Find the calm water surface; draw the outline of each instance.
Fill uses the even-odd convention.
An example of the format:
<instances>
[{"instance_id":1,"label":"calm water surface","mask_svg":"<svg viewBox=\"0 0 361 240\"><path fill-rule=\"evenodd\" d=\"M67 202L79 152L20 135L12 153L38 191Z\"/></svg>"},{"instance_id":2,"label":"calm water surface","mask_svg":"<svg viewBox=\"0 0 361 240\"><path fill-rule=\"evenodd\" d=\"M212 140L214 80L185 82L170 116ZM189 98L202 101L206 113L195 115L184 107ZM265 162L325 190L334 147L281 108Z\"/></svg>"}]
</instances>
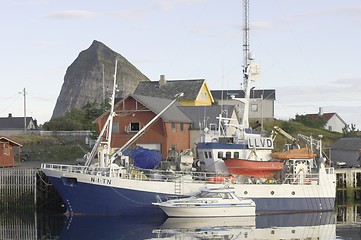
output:
<instances>
[{"instance_id":1,"label":"calm water surface","mask_svg":"<svg viewBox=\"0 0 361 240\"><path fill-rule=\"evenodd\" d=\"M0 239L78 239L82 240L101 239L109 240L116 239L219 239L227 240L232 239L322 239L326 240L333 239L361 239L361 205L342 205L337 207L336 212L289 214L265 215L259 215L255 217L209 218L168 218L164 216L155 216L151 218L129 217L111 217L79 216L67 217L63 215L54 215L42 213L36 213L0 214L1 225Z\"/></svg>"}]
</instances>

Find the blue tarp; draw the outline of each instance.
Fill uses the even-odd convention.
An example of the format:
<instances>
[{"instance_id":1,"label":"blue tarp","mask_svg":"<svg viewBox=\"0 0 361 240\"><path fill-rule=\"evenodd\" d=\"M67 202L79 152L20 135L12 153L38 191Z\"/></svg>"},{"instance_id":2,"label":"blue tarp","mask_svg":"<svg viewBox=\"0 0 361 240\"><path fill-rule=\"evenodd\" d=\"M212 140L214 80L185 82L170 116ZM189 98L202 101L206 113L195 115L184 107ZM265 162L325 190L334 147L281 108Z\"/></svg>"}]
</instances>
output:
<instances>
[{"instance_id":1,"label":"blue tarp","mask_svg":"<svg viewBox=\"0 0 361 240\"><path fill-rule=\"evenodd\" d=\"M134 159L134 166L145 169L153 169L159 166L162 159L162 156L160 152L156 150L147 149L142 147L138 147L134 149L128 149L123 151L123 155L129 156L130 158Z\"/></svg>"}]
</instances>

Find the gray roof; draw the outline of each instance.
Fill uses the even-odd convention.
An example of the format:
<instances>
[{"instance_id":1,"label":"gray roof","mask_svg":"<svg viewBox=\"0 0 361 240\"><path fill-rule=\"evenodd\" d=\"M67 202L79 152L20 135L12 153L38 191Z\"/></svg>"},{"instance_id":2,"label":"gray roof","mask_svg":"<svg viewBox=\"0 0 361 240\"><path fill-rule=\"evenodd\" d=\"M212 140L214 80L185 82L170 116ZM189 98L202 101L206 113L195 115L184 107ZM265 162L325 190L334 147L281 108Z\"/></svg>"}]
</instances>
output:
<instances>
[{"instance_id":1,"label":"gray roof","mask_svg":"<svg viewBox=\"0 0 361 240\"><path fill-rule=\"evenodd\" d=\"M164 85L160 86L158 81L147 81L139 82L137 87L134 92L134 94L162 98L173 99L176 94L177 94L183 91L184 95L182 99L190 100L194 100L196 99L201 88L205 80L203 79L197 79L193 80L168 80Z\"/></svg>"},{"instance_id":2,"label":"gray roof","mask_svg":"<svg viewBox=\"0 0 361 240\"><path fill-rule=\"evenodd\" d=\"M211 90L211 93L214 99L221 100L222 98L222 92L223 94L223 98L224 100L228 100L232 98L232 96L235 96L237 98L244 98L245 94L246 93L242 90ZM250 98L261 98L271 100L275 100L275 90L273 89L263 89L259 90L251 90Z\"/></svg>"},{"instance_id":3,"label":"gray roof","mask_svg":"<svg viewBox=\"0 0 361 240\"><path fill-rule=\"evenodd\" d=\"M159 114L167 105L171 103L172 100L168 99L152 97L147 96L137 95L134 94L129 96L132 97L150 110L156 114ZM165 122L173 122L190 123L192 122L183 112L178 109L179 104L180 103L176 102L164 112L161 117Z\"/></svg>"},{"instance_id":4,"label":"gray roof","mask_svg":"<svg viewBox=\"0 0 361 240\"><path fill-rule=\"evenodd\" d=\"M24 129L24 117L15 117L9 116L5 118L0 118L0 129L3 130L11 130ZM33 118L31 117L26 117L26 121L27 127L32 120L33 122Z\"/></svg>"},{"instance_id":5,"label":"gray roof","mask_svg":"<svg viewBox=\"0 0 361 240\"><path fill-rule=\"evenodd\" d=\"M223 108L223 112L227 113L227 117L231 117L235 107L234 105L226 105L222 106L218 105L215 105L211 106L180 106L179 109L187 115L192 121L192 129L196 130L200 130L200 125L201 123L203 127L205 122L207 127L210 123L216 124L216 125L218 129L218 124L219 120L217 119Z\"/></svg>"},{"instance_id":6,"label":"gray roof","mask_svg":"<svg viewBox=\"0 0 361 240\"><path fill-rule=\"evenodd\" d=\"M361 149L361 138L341 138L338 140L329 147L333 150L357 150L357 151Z\"/></svg>"}]
</instances>

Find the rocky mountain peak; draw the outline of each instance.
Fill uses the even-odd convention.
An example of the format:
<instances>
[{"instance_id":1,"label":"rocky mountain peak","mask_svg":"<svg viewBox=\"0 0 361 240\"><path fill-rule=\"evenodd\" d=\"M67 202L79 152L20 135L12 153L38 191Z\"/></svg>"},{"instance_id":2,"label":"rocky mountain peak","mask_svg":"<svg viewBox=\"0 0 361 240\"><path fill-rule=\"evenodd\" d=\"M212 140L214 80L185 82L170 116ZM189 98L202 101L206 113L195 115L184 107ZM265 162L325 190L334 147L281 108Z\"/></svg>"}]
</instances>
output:
<instances>
[{"instance_id":1,"label":"rocky mountain peak","mask_svg":"<svg viewBox=\"0 0 361 240\"><path fill-rule=\"evenodd\" d=\"M101 104L105 99L110 97L113 86L115 62L118 59L117 74L117 84L120 91L118 92L116 97L120 98L126 95L133 93L135 89L140 81L149 81L149 78L142 73L124 57L111 49L101 42L94 40L88 49L81 51L78 56L68 68L64 77L64 81L53 112L52 118L61 116L73 108L81 108L89 102L94 102Z\"/></svg>"}]
</instances>

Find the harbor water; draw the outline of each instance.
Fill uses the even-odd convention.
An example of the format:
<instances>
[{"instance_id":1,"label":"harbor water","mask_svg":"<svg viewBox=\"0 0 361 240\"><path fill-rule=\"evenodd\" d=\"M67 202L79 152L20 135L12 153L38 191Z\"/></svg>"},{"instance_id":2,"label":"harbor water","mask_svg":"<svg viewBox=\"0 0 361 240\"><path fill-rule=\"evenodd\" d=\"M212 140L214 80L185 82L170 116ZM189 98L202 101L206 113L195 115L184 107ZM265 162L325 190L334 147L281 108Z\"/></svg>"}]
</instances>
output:
<instances>
[{"instance_id":1,"label":"harbor water","mask_svg":"<svg viewBox=\"0 0 361 240\"><path fill-rule=\"evenodd\" d=\"M149 217L125 217L119 216L115 217L95 216L66 216L62 214L55 214L36 212L31 213L24 211L20 213L9 212L0 214L1 227L0 234L0 239L84 239L88 240L95 239L111 240L116 239L201 239L322 239L326 240L333 239L361 239L361 206L357 204L341 204L333 212L311 213L283 214L258 215L254 217L207 218L168 218L164 215Z\"/></svg>"}]
</instances>

